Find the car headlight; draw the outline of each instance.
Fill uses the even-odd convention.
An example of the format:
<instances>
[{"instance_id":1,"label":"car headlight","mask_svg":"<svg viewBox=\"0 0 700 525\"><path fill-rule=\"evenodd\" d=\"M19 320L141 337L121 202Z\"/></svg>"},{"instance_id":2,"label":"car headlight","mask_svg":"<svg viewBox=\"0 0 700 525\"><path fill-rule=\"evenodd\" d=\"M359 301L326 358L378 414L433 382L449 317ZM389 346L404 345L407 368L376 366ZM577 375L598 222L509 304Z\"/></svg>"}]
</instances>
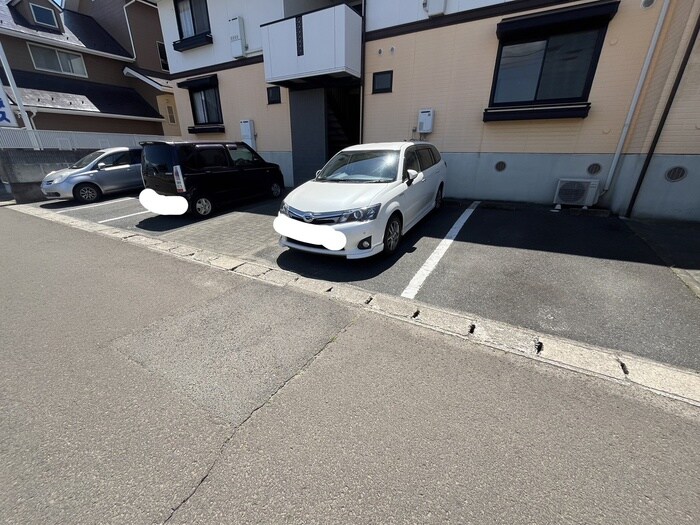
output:
<instances>
[{"instance_id":1,"label":"car headlight","mask_svg":"<svg viewBox=\"0 0 700 525\"><path fill-rule=\"evenodd\" d=\"M369 221L377 218L381 204L376 205L364 208L360 208L344 211L338 221L339 223Z\"/></svg>"},{"instance_id":2,"label":"car headlight","mask_svg":"<svg viewBox=\"0 0 700 525\"><path fill-rule=\"evenodd\" d=\"M66 180L66 178L69 176L67 175L61 175L53 179L52 183L55 184L59 184Z\"/></svg>"},{"instance_id":3,"label":"car headlight","mask_svg":"<svg viewBox=\"0 0 700 525\"><path fill-rule=\"evenodd\" d=\"M289 216L289 208L286 202L283 201L278 212L285 216Z\"/></svg>"}]
</instances>

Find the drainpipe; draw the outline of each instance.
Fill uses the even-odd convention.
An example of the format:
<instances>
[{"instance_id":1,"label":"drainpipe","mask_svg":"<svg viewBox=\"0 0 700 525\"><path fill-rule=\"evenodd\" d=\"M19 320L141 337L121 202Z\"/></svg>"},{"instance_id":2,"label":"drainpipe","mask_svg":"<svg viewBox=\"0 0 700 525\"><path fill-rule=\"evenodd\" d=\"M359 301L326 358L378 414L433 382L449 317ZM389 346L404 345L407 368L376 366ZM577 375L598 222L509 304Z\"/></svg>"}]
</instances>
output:
<instances>
[{"instance_id":1,"label":"drainpipe","mask_svg":"<svg viewBox=\"0 0 700 525\"><path fill-rule=\"evenodd\" d=\"M651 144L646 156L635 186L631 199L624 216L629 218L632 212L642 185L648 171L648 169L662 133L673 102L683 77L684 73L700 31L700 17L696 23L687 48L683 58L667 101Z\"/></svg>"},{"instance_id":2,"label":"drainpipe","mask_svg":"<svg viewBox=\"0 0 700 525\"><path fill-rule=\"evenodd\" d=\"M642 89L647 77L651 62L657 46L658 41L665 19L670 4L670 0L664 0L651 41L633 97L621 134L614 156L612 163L605 181L604 187L601 196L609 190L620 160L623 147L628 135L630 125L636 111Z\"/></svg>"},{"instance_id":3,"label":"drainpipe","mask_svg":"<svg viewBox=\"0 0 700 525\"><path fill-rule=\"evenodd\" d=\"M359 134L359 143L363 143L364 135L364 100L365 68L365 47L366 13L365 0L362 0L362 13L361 36L361 63L360 78L361 82L360 89L360 111Z\"/></svg>"}]
</instances>

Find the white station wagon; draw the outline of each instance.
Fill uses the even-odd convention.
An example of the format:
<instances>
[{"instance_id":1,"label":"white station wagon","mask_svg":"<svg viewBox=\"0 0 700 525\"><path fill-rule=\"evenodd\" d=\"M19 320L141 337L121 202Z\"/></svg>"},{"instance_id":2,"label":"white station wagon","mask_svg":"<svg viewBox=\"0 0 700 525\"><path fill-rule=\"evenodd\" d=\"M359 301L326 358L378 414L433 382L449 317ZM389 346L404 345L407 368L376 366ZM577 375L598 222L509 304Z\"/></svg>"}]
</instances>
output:
<instances>
[{"instance_id":1,"label":"white station wagon","mask_svg":"<svg viewBox=\"0 0 700 525\"><path fill-rule=\"evenodd\" d=\"M401 237L432 210L441 207L446 173L446 164L435 146L424 142L396 142L355 145L340 151L317 173L315 178L294 190L286 197L274 222L274 228L281 235L280 244L290 248L316 253L344 256L350 259L368 257L381 252L391 254L396 251Z\"/></svg>"}]
</instances>

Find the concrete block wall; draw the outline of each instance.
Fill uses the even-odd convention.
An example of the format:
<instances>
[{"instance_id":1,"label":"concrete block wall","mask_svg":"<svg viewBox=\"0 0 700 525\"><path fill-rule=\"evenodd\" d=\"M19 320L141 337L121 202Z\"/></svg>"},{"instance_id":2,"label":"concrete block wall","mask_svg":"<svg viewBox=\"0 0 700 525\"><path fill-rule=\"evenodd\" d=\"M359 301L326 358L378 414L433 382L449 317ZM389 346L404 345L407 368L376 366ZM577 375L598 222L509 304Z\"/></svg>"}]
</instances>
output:
<instances>
[{"instance_id":1,"label":"concrete block wall","mask_svg":"<svg viewBox=\"0 0 700 525\"><path fill-rule=\"evenodd\" d=\"M9 188L18 203L33 202L45 199L40 190L40 184L45 175L52 171L67 167L94 150L41 150L5 149L0 151L0 181Z\"/></svg>"}]
</instances>

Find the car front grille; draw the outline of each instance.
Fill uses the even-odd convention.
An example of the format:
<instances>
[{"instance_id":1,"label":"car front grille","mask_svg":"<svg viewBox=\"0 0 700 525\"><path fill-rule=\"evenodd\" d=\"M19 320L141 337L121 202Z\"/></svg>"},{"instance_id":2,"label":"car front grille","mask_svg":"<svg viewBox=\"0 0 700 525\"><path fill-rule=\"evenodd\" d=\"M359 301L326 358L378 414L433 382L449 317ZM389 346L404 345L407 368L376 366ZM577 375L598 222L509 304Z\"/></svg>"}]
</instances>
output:
<instances>
[{"instance_id":1,"label":"car front grille","mask_svg":"<svg viewBox=\"0 0 700 525\"><path fill-rule=\"evenodd\" d=\"M313 244L286 237L286 241L291 245L297 245L301 247L313 248L314 249L326 251L331 251L321 245ZM340 253L345 252L345 248L334 252L335 253Z\"/></svg>"},{"instance_id":2,"label":"car front grille","mask_svg":"<svg viewBox=\"0 0 700 525\"><path fill-rule=\"evenodd\" d=\"M333 212L317 213L299 210L291 207L288 207L288 216L293 219L310 224L337 224L343 213Z\"/></svg>"}]
</instances>

